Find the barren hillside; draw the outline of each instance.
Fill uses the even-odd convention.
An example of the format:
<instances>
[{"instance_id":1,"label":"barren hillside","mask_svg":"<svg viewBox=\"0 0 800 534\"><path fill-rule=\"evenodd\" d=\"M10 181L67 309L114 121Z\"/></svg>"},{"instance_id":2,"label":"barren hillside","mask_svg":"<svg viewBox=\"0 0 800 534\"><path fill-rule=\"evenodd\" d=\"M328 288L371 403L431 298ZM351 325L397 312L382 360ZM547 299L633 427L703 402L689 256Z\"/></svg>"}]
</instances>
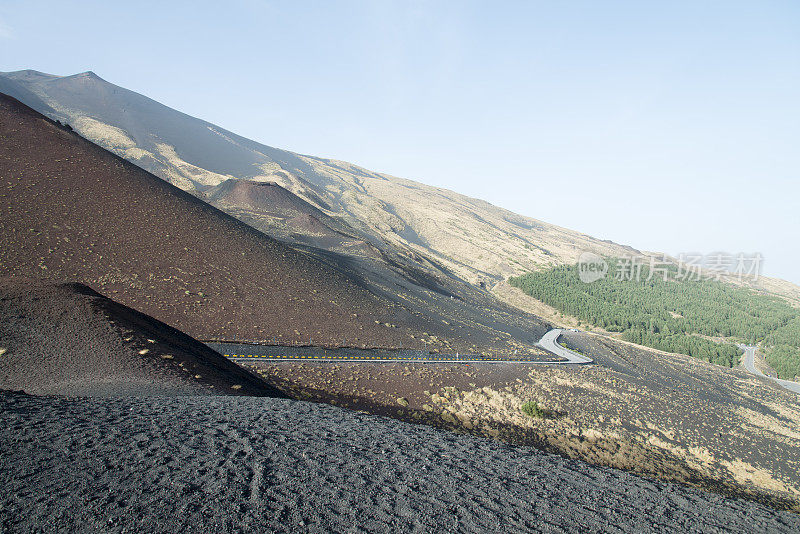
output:
<instances>
[{"instance_id":1,"label":"barren hillside","mask_svg":"<svg viewBox=\"0 0 800 534\"><path fill-rule=\"evenodd\" d=\"M505 343L497 331L444 320L437 310L415 310L370 291L345 258L330 253L323 258L285 246L160 179L90 143L12 99L0 97L0 175L3 189L0 195L0 275L81 282L129 306L177 327L198 339L231 338L293 343L397 346L461 350Z\"/></svg>"},{"instance_id":2,"label":"barren hillside","mask_svg":"<svg viewBox=\"0 0 800 534\"><path fill-rule=\"evenodd\" d=\"M557 264L573 263L583 250L616 257L637 251L627 247L506 211L489 203L450 191L371 171L349 163L293 153L251 141L215 125L179 112L144 96L109 83L91 71L63 77L27 70L0 74L4 91L52 118L69 123L81 135L187 191L199 194L232 178L274 182L333 218L340 219L357 237L396 259L414 255L428 274L453 274L472 284L489 287L513 275ZM314 240L321 228L310 220L294 221L296 230L287 236L282 221L273 226L262 217L259 227L274 236L302 243ZM800 288L786 281L761 277L758 287L800 302ZM326 250L337 250L338 241L315 241ZM344 252L363 253L359 247ZM228 206L211 202L227 212Z\"/></svg>"},{"instance_id":3,"label":"barren hillside","mask_svg":"<svg viewBox=\"0 0 800 534\"><path fill-rule=\"evenodd\" d=\"M25 102L33 95L32 107L47 105L43 112L70 125L83 136L187 191L198 193L232 178L275 182L329 215L339 218L374 241L387 242L399 251L411 250L434 259L471 282L493 282L536 266L575 260L582 249L605 254L620 254L628 252L627 248L506 211L485 202L415 182L377 173L343 162L301 155L263 145L167 107L136 93L114 85L89 72L61 77L30 71L3 74L11 94Z\"/></svg>"}]
</instances>

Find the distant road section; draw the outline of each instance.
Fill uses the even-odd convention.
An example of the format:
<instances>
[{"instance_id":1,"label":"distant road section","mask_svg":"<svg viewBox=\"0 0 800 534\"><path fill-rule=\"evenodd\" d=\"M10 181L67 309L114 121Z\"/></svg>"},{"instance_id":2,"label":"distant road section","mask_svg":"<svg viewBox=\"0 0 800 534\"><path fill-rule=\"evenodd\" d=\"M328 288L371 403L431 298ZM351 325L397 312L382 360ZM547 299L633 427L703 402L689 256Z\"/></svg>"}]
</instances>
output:
<instances>
[{"instance_id":1,"label":"distant road section","mask_svg":"<svg viewBox=\"0 0 800 534\"><path fill-rule=\"evenodd\" d=\"M458 354L405 356L369 355L355 354L339 348L343 353L334 353L330 350L311 355L275 355L265 354L261 355L245 354L223 354L229 359L236 362L259 361L274 361L278 362L293 361L342 362L372 362L377 363L390 362L425 363L499 363L503 362L524 363L553 364L568 363L557 361L548 361L539 356L499 356L464 355Z\"/></svg>"},{"instance_id":2,"label":"distant road section","mask_svg":"<svg viewBox=\"0 0 800 534\"><path fill-rule=\"evenodd\" d=\"M591 359L569 350L557 344L556 340L561 333L561 328L546 333L539 342L538 346L565 360L553 360L544 355L532 354L495 354L491 355L473 354L432 354L421 351L405 351L371 350L346 348L338 349L327 349L315 347L289 347L235 343L207 342L208 346L235 362L269 361L273 362L300 361L333 362L368 362L445 363L517 363L555 365L593 363Z\"/></svg>"},{"instance_id":3,"label":"distant road section","mask_svg":"<svg viewBox=\"0 0 800 534\"><path fill-rule=\"evenodd\" d=\"M769 379L777 383L786 389L800 394L800 384L798 383L773 377L766 375L756 368L754 362L754 357L757 346L738 345L744 350L744 365L748 372L754 375Z\"/></svg>"}]
</instances>

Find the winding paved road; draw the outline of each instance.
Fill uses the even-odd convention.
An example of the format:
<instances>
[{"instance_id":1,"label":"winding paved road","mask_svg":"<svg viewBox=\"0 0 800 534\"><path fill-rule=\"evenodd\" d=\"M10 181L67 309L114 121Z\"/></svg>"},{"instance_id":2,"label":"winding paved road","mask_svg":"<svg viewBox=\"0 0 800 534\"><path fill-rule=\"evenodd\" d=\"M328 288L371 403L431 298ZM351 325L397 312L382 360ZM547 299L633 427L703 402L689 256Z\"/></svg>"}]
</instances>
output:
<instances>
[{"instance_id":1,"label":"winding paved road","mask_svg":"<svg viewBox=\"0 0 800 534\"><path fill-rule=\"evenodd\" d=\"M390 351L372 351L357 349L316 349L309 347L299 348L210 342L206 344L230 360L237 362L270 361L274 362L293 361L342 362L369 362L448 363L519 363L544 365L583 364L593 363L593 360L561 346L556 341L563 329L554 329L546 332L537 345L566 361L548 361L537 355L500 354L491 356L468 354L431 354L407 352L403 353L394 353Z\"/></svg>"},{"instance_id":2,"label":"winding paved road","mask_svg":"<svg viewBox=\"0 0 800 534\"><path fill-rule=\"evenodd\" d=\"M754 364L754 357L757 347L740 344L738 346L744 350L744 365L748 372L754 375L769 379L777 383L786 389L800 394L800 383L794 382L773 377L766 375L756 368Z\"/></svg>"},{"instance_id":3,"label":"winding paved road","mask_svg":"<svg viewBox=\"0 0 800 534\"><path fill-rule=\"evenodd\" d=\"M557 340L563 331L562 329L552 329L545 334L538 343L540 347L567 360L566 362L558 362L558 363L581 364L593 363L593 359L568 349L558 344Z\"/></svg>"}]
</instances>

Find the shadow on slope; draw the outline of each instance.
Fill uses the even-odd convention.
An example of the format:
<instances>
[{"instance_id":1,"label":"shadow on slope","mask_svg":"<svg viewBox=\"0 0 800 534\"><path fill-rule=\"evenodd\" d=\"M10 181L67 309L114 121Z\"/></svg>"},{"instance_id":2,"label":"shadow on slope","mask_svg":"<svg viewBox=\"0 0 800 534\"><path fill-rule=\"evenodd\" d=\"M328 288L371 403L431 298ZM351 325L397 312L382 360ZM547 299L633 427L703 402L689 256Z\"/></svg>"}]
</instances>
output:
<instances>
[{"instance_id":1,"label":"shadow on slope","mask_svg":"<svg viewBox=\"0 0 800 534\"><path fill-rule=\"evenodd\" d=\"M3 278L0 284L0 388L26 391L31 394L84 395L114 396L121 395L187 395L202 394L264 396L282 396L275 389L196 340L169 326L101 295L82 284L52 284L27 279Z\"/></svg>"}]
</instances>

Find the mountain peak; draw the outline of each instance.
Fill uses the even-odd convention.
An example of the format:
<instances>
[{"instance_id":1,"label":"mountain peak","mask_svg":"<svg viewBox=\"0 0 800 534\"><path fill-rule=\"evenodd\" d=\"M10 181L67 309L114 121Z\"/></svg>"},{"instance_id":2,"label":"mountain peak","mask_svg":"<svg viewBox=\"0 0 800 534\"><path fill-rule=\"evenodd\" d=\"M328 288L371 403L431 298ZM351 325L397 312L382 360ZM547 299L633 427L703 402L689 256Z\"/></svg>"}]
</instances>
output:
<instances>
[{"instance_id":1,"label":"mountain peak","mask_svg":"<svg viewBox=\"0 0 800 534\"><path fill-rule=\"evenodd\" d=\"M6 77L13 79L24 80L30 81L35 80L59 78L58 76L31 69L18 70L20 71L3 72L2 74Z\"/></svg>"},{"instance_id":2,"label":"mountain peak","mask_svg":"<svg viewBox=\"0 0 800 534\"><path fill-rule=\"evenodd\" d=\"M93 79L102 80L96 73L90 70L88 71L82 72L75 75L73 76L76 77L89 78Z\"/></svg>"}]
</instances>

